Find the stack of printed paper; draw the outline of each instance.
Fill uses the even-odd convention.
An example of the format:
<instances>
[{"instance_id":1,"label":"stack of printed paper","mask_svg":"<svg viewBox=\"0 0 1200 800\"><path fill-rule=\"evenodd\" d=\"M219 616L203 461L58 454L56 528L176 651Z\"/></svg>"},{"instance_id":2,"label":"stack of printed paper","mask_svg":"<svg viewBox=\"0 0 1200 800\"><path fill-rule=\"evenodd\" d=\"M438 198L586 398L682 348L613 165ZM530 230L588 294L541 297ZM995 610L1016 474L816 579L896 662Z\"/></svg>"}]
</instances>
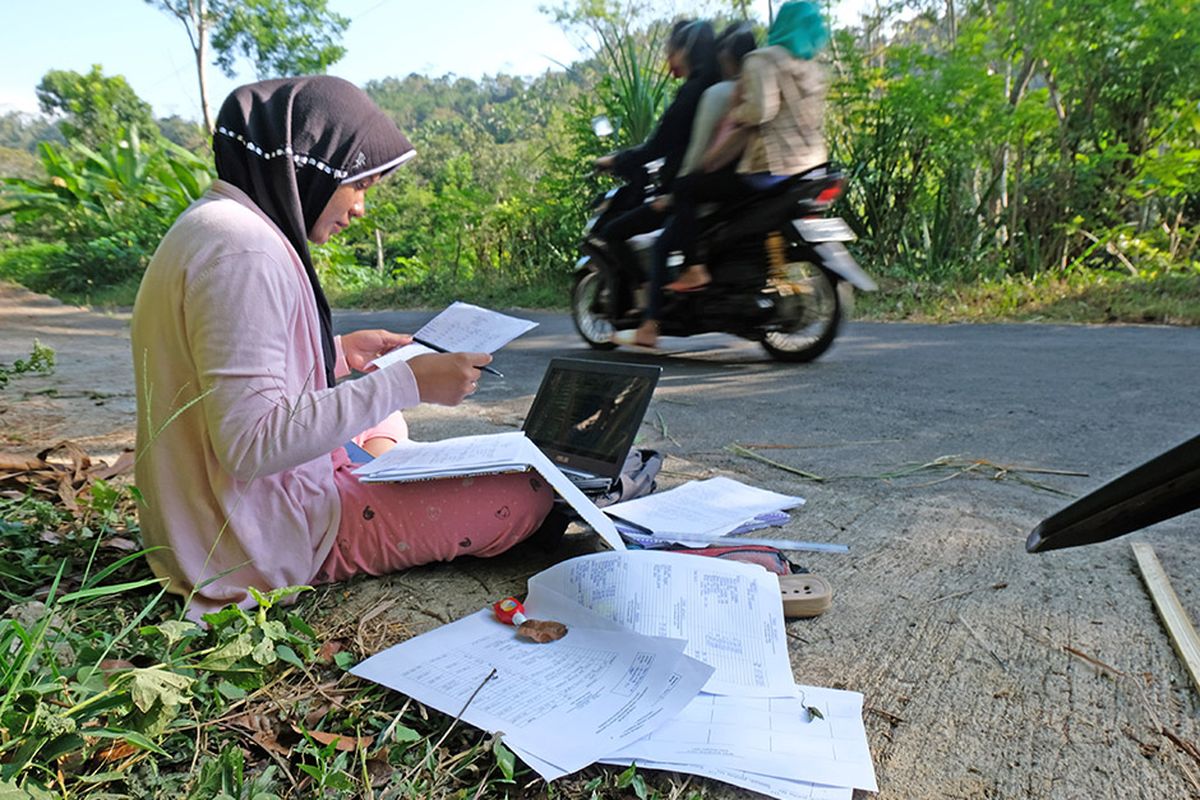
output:
<instances>
[{"instance_id":1,"label":"stack of printed paper","mask_svg":"<svg viewBox=\"0 0 1200 800\"><path fill-rule=\"evenodd\" d=\"M351 673L393 688L443 712L489 731L503 731L505 743L544 775L540 763L555 776L572 773L644 736L681 712L712 673L712 668L683 654L683 642L590 627L583 609L574 614L553 608L554 619L569 625L568 635L557 642L538 644L516 637L513 627L498 622L488 609L388 649L352 668ZM547 618L548 608L526 607L529 614Z\"/></svg>"},{"instance_id":2,"label":"stack of printed paper","mask_svg":"<svg viewBox=\"0 0 1200 800\"><path fill-rule=\"evenodd\" d=\"M877 790L862 719L861 694L793 684L777 578L757 566L672 553L627 551L596 554L566 561L532 577L525 606L530 619L554 619L570 628L564 639L545 644L527 642L483 611L382 652L352 669L354 674L382 683L488 731L503 731L505 744L549 782L597 761L699 774L787 800L849 800L853 787Z\"/></svg>"},{"instance_id":3,"label":"stack of printed paper","mask_svg":"<svg viewBox=\"0 0 1200 800\"><path fill-rule=\"evenodd\" d=\"M611 505L604 509L607 514L632 526L643 535L658 539L674 539L698 542L710 541L742 528L750 530L759 515L772 515L803 504L804 499L756 488L726 477L717 477L702 481L692 481L670 490Z\"/></svg>"},{"instance_id":4,"label":"stack of printed paper","mask_svg":"<svg viewBox=\"0 0 1200 800\"><path fill-rule=\"evenodd\" d=\"M790 515L783 511L776 511L759 514L730 531L725 536L733 537L771 527L779 527L785 525L790 519ZM671 542L630 523L624 521L619 518L613 518L614 524L619 532L626 540L647 547L663 547L670 546ZM703 546L703 542L695 542L695 546L699 547Z\"/></svg>"},{"instance_id":5,"label":"stack of printed paper","mask_svg":"<svg viewBox=\"0 0 1200 800\"><path fill-rule=\"evenodd\" d=\"M704 775L786 800L849 800L853 788L878 791L863 724L861 693L795 685L789 660L777 577L757 566L650 550L588 555L564 562L534 576L530 581L529 604L553 606L565 599L582 605L622 629L643 634L686 639L685 653L715 668L702 692L672 721L604 759L606 763L629 764ZM526 759L540 774L545 766Z\"/></svg>"}]
</instances>

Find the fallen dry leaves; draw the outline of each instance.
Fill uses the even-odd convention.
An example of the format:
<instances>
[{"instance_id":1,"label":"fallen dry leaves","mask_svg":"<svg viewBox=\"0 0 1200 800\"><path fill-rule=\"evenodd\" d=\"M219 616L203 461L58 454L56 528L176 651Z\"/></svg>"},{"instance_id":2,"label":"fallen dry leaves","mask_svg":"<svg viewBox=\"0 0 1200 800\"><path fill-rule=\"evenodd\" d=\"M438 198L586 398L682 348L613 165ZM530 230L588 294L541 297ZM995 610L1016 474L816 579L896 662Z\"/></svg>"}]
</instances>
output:
<instances>
[{"instance_id":1,"label":"fallen dry leaves","mask_svg":"<svg viewBox=\"0 0 1200 800\"><path fill-rule=\"evenodd\" d=\"M130 471L134 465L134 453L126 450L111 465L101 461L94 462L78 443L62 441L31 456L0 452L0 490L16 498L31 493L56 500L72 514L79 514L78 496L86 491L95 480L109 480Z\"/></svg>"}]
</instances>

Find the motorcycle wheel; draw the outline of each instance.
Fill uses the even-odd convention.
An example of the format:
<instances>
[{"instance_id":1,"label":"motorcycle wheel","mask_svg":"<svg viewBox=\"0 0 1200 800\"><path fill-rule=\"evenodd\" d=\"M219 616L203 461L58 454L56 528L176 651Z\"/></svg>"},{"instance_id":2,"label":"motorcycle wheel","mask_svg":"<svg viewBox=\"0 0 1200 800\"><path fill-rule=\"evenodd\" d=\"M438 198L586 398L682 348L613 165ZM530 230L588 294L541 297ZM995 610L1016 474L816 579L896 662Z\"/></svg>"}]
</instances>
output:
<instances>
[{"instance_id":1,"label":"motorcycle wheel","mask_svg":"<svg viewBox=\"0 0 1200 800\"><path fill-rule=\"evenodd\" d=\"M837 280L815 263L807 261L793 261L784 266L786 277L780 292L790 292L793 302L796 318L789 321L788 329L768 331L761 343L764 348L775 360L794 363L810 362L825 352L833 342L841 323L843 303Z\"/></svg>"},{"instance_id":2,"label":"motorcycle wheel","mask_svg":"<svg viewBox=\"0 0 1200 800\"><path fill-rule=\"evenodd\" d=\"M603 288L603 281L599 272L587 270L577 277L572 290L571 315L575 327L580 336L590 347L600 350L610 350L616 347L611 340L614 328L609 319L596 312L595 308L601 305L598 301L598 296Z\"/></svg>"}]
</instances>

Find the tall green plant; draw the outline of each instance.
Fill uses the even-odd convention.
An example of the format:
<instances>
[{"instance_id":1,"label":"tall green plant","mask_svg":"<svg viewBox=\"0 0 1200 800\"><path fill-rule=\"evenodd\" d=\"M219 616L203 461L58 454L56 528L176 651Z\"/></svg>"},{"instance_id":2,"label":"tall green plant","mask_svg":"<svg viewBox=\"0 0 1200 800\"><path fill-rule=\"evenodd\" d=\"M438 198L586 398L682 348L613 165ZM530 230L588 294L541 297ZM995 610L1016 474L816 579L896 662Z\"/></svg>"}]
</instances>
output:
<instances>
[{"instance_id":1,"label":"tall green plant","mask_svg":"<svg viewBox=\"0 0 1200 800\"><path fill-rule=\"evenodd\" d=\"M619 124L618 135L624 144L638 144L649 137L666 104L671 75L664 66L662 52L666 39L666 25L655 24L642 34L623 31L612 25L600 26L597 32L600 38L598 53L606 70L600 85L602 102Z\"/></svg>"},{"instance_id":2,"label":"tall green plant","mask_svg":"<svg viewBox=\"0 0 1200 800\"><path fill-rule=\"evenodd\" d=\"M44 141L38 147L46 179L0 178L0 215L13 218L17 232L45 241L63 241L67 248L49 261L41 272L31 276L31 288L78 292L113 284L138 276L172 221L207 188L213 176L208 162L161 137L144 141L135 126L122 131L121 138L94 149L76 141L61 147Z\"/></svg>"},{"instance_id":3,"label":"tall green plant","mask_svg":"<svg viewBox=\"0 0 1200 800\"><path fill-rule=\"evenodd\" d=\"M617 123L618 144L624 146L640 143L650 135L667 102L670 78L664 59L669 22L660 18L649 5L633 0L577 0L547 10L564 29L576 35L583 50L589 53L599 72L598 95L605 110Z\"/></svg>"}]
</instances>

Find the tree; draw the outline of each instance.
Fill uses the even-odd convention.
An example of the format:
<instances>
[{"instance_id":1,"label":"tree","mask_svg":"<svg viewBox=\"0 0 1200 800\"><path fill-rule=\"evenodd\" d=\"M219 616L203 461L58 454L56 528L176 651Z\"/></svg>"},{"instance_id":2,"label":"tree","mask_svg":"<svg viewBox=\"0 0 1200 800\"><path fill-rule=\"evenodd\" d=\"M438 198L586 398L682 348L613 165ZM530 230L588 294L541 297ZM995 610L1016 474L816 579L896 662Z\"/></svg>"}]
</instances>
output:
<instances>
[{"instance_id":1,"label":"tree","mask_svg":"<svg viewBox=\"0 0 1200 800\"><path fill-rule=\"evenodd\" d=\"M208 132L193 120L184 118L174 114L168 117L159 118L157 122L160 133L168 140L194 153L199 152L207 147L209 143Z\"/></svg>"},{"instance_id":2,"label":"tree","mask_svg":"<svg viewBox=\"0 0 1200 800\"><path fill-rule=\"evenodd\" d=\"M26 151L32 154L36 152L38 142L43 141L61 142L63 137L61 133L51 120L37 115L28 115L21 112L11 111L0 115L0 146Z\"/></svg>"},{"instance_id":3,"label":"tree","mask_svg":"<svg viewBox=\"0 0 1200 800\"><path fill-rule=\"evenodd\" d=\"M146 134L157 130L151 107L134 92L123 76L105 76L99 65L94 65L86 75L67 70L52 70L45 75L36 90L41 110L50 115L64 115L58 126L68 140L79 142L93 148L116 138L119 131L135 126Z\"/></svg>"},{"instance_id":4,"label":"tree","mask_svg":"<svg viewBox=\"0 0 1200 800\"><path fill-rule=\"evenodd\" d=\"M145 0L151 5L179 20L186 30L195 59L203 120L207 131L213 129L205 70L209 62L210 48L216 54L214 62L229 77L236 77L235 62L239 56L250 58L259 79L324 71L343 56L346 50L337 43L350 20L329 10L327 0Z\"/></svg>"}]
</instances>

